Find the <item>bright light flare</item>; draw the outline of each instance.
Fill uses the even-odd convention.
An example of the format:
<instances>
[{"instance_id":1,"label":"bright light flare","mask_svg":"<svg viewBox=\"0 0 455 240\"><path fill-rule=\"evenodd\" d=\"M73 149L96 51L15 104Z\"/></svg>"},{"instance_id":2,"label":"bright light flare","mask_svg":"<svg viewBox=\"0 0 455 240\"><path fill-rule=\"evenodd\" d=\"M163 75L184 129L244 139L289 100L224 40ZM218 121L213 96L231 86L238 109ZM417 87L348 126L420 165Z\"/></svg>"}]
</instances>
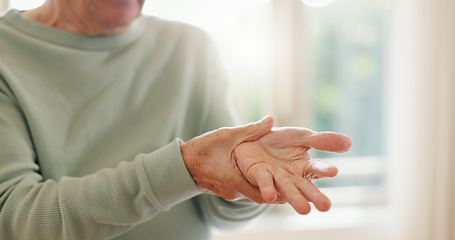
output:
<instances>
[{"instance_id":1,"label":"bright light flare","mask_svg":"<svg viewBox=\"0 0 455 240\"><path fill-rule=\"evenodd\" d=\"M305 5L312 7L324 7L329 5L335 0L302 0Z\"/></svg>"}]
</instances>

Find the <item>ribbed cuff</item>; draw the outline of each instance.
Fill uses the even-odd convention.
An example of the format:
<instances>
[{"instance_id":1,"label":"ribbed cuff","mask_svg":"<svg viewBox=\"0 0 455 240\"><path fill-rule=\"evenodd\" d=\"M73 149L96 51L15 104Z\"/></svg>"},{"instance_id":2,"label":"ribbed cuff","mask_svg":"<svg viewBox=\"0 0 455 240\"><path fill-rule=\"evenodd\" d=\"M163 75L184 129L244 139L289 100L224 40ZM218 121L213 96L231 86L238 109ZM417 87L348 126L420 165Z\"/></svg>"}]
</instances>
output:
<instances>
[{"instance_id":1,"label":"ribbed cuff","mask_svg":"<svg viewBox=\"0 0 455 240\"><path fill-rule=\"evenodd\" d=\"M180 151L180 143L183 142L179 139L177 139L167 145L151 153L144 155L144 163L145 171L149 180L152 191L156 200L157 208L164 211L177 204L183 201L191 198L202 193L195 183L187 169Z\"/></svg>"}]
</instances>

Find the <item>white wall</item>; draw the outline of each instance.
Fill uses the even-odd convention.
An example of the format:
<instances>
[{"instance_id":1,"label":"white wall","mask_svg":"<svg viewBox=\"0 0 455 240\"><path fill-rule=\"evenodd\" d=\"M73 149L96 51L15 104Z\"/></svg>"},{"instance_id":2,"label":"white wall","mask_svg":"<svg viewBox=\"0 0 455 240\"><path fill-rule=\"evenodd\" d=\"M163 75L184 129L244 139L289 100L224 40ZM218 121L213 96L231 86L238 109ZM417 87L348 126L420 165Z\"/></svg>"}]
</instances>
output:
<instances>
[{"instance_id":1,"label":"white wall","mask_svg":"<svg viewBox=\"0 0 455 240\"><path fill-rule=\"evenodd\" d=\"M0 13L4 11L8 8L9 4L9 0L0 0Z\"/></svg>"}]
</instances>

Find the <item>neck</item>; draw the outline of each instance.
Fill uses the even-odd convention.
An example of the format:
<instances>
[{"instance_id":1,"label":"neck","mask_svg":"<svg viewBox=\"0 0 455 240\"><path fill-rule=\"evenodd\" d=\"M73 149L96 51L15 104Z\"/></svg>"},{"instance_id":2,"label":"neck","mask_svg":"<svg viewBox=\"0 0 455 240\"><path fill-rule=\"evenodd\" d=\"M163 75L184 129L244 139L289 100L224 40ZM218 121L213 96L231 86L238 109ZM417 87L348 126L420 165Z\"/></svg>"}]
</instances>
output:
<instances>
[{"instance_id":1,"label":"neck","mask_svg":"<svg viewBox=\"0 0 455 240\"><path fill-rule=\"evenodd\" d=\"M123 33L128 29L132 22L132 21L120 24L107 24L97 20L97 18L90 19L77 12L77 6L71 6L74 1L48 0L41 7L24 12L24 15L30 19L46 25L79 34L92 36L103 35L115 35Z\"/></svg>"}]
</instances>

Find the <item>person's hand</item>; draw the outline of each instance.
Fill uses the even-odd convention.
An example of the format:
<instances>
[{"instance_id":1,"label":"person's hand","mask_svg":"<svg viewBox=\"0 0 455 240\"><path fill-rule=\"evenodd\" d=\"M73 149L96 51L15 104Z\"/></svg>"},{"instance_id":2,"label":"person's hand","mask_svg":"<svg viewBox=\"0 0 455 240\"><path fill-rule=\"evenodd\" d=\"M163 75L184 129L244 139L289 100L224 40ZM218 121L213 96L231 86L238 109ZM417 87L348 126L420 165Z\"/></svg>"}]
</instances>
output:
<instances>
[{"instance_id":1,"label":"person's hand","mask_svg":"<svg viewBox=\"0 0 455 240\"><path fill-rule=\"evenodd\" d=\"M252 185L259 188L264 200L271 203L275 202L279 197L290 203L297 212L301 214L307 214L311 210L309 202L312 202L319 211L327 211L332 206L330 201L310 180L328 177L333 177L337 175L338 169L333 165L320 160L310 160L308 150L314 148L321 151L336 152L344 152L349 150L351 146L351 141L347 136L340 134L329 132L314 132L308 129L302 128L275 128L274 130L258 140L242 143L235 150L235 158L239 167L243 174Z\"/></svg>"},{"instance_id":2,"label":"person's hand","mask_svg":"<svg viewBox=\"0 0 455 240\"><path fill-rule=\"evenodd\" d=\"M180 145L182 156L188 170L199 188L206 193L215 194L227 200L234 200L248 198L259 203L264 203L258 188L251 185L245 178L240 171L234 158L234 149L241 143L247 141L253 141L261 137L270 132L273 125L273 117L267 117L258 122L234 128L223 128L213 131L192 139Z\"/></svg>"}]
</instances>

